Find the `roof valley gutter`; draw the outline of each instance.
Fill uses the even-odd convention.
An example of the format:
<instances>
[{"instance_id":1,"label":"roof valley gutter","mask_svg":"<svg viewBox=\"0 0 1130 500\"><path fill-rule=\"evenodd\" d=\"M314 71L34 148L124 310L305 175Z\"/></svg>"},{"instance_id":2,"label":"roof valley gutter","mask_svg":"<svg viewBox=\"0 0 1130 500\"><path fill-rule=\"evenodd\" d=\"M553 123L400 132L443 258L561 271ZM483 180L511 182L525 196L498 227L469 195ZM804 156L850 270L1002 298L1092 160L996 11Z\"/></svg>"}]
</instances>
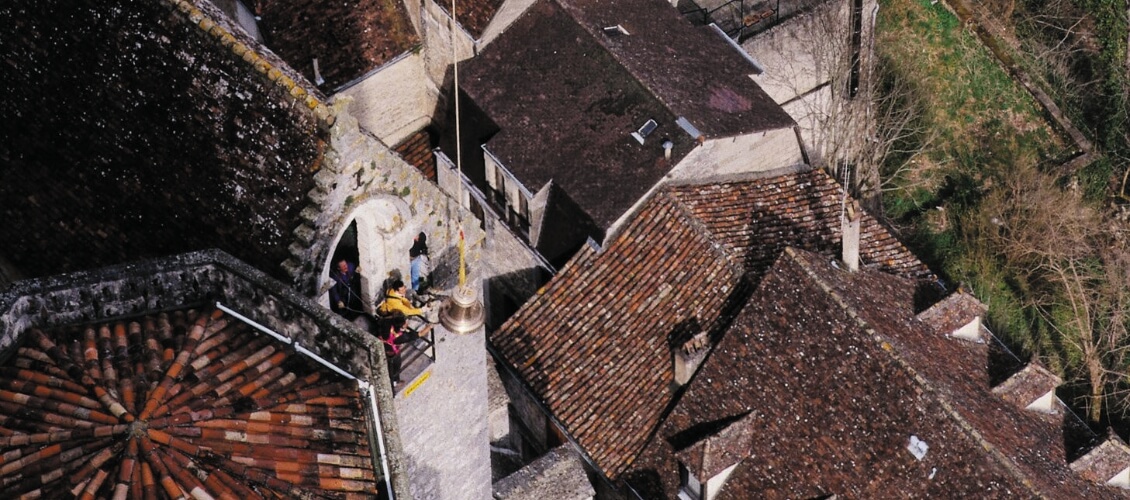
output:
<instances>
[{"instance_id":1,"label":"roof valley gutter","mask_svg":"<svg viewBox=\"0 0 1130 500\"><path fill-rule=\"evenodd\" d=\"M285 336L278 333L226 306L217 301L215 304L217 308L247 324L269 335L282 342L293 346L297 352L312 359L322 365L349 379L357 382L358 386L368 397L371 414L375 420L374 425L377 434L376 438L379 451L381 469L388 494L390 500L395 498L392 488L387 453L384 442L384 438L375 390L369 382L356 376L333 364Z\"/></svg>"}]
</instances>

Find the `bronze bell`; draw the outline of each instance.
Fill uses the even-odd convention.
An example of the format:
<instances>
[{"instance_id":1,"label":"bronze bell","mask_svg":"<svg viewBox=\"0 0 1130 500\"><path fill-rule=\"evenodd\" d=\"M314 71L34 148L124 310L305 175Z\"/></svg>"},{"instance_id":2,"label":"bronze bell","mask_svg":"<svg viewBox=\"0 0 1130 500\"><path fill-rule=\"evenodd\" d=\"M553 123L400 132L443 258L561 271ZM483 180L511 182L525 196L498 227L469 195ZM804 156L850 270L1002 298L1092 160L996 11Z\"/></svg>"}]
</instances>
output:
<instances>
[{"instance_id":1,"label":"bronze bell","mask_svg":"<svg viewBox=\"0 0 1130 500\"><path fill-rule=\"evenodd\" d=\"M458 286L442 305L439 314L439 321L449 331L459 334L466 334L481 328L484 323L484 310L481 302L477 300L475 290L468 286Z\"/></svg>"}]
</instances>

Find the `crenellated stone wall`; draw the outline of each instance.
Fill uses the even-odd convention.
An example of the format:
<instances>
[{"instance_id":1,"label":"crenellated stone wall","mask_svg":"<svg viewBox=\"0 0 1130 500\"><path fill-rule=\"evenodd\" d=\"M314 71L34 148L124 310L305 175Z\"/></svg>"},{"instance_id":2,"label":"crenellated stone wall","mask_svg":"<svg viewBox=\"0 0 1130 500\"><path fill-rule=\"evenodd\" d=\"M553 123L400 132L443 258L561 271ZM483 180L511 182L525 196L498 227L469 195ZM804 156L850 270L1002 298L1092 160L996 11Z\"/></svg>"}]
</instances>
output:
<instances>
[{"instance_id":1,"label":"crenellated stone wall","mask_svg":"<svg viewBox=\"0 0 1130 500\"><path fill-rule=\"evenodd\" d=\"M328 290L330 258L343 233L350 223L357 221L362 254L362 274L368 278L366 289L370 300L376 295L381 281L393 273L408 277L409 253L413 237L422 232L428 235L434 279L449 283L458 265L457 245L461 228L464 234L469 279L473 284L484 276L479 268L484 235L478 220L469 212L461 208L418 170L408 164L360 126L355 118L343 111L351 105L349 97L337 97L332 104L337 118L329 133L329 142L322 169L314 176L315 186L307 193L306 206L301 212L301 224L293 231L294 241L289 248L290 258L282 265L296 287L311 296L320 297Z\"/></svg>"},{"instance_id":2,"label":"crenellated stone wall","mask_svg":"<svg viewBox=\"0 0 1130 500\"><path fill-rule=\"evenodd\" d=\"M212 250L179 255L166 258L20 282L0 296L0 353L15 342L31 327L48 328L99 321L191 306L212 307L218 302L282 335L355 374L364 377L375 376L369 363L369 352L380 351L377 339L363 333L335 314L316 306L281 283L220 251Z\"/></svg>"}]
</instances>

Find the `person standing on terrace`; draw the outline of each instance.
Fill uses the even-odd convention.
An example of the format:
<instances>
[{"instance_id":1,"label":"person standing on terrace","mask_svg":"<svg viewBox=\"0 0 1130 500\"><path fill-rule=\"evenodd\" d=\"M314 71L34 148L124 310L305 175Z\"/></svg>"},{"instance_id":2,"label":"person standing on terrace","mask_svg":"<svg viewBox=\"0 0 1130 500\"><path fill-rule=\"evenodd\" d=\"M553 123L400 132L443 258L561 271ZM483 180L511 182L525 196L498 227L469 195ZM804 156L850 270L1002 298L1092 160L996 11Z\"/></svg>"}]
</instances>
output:
<instances>
[{"instance_id":1,"label":"person standing on terrace","mask_svg":"<svg viewBox=\"0 0 1130 500\"><path fill-rule=\"evenodd\" d=\"M411 302L407 297L407 287L402 279L395 279L392 282L382 302L378 307L378 314L385 316L390 316L397 313L407 316L422 316L425 310L413 306Z\"/></svg>"},{"instance_id":2,"label":"person standing on terrace","mask_svg":"<svg viewBox=\"0 0 1130 500\"><path fill-rule=\"evenodd\" d=\"M337 261L335 269L330 273L333 284L330 290L330 300L331 310L351 320L363 312L360 290L360 277L354 264L344 259Z\"/></svg>"},{"instance_id":3,"label":"person standing on terrace","mask_svg":"<svg viewBox=\"0 0 1130 500\"><path fill-rule=\"evenodd\" d=\"M420 232L414 239L413 245L409 251L410 257L410 277L412 290L418 293L422 292L427 286L428 276L430 269L427 241L427 237L424 232Z\"/></svg>"}]
</instances>

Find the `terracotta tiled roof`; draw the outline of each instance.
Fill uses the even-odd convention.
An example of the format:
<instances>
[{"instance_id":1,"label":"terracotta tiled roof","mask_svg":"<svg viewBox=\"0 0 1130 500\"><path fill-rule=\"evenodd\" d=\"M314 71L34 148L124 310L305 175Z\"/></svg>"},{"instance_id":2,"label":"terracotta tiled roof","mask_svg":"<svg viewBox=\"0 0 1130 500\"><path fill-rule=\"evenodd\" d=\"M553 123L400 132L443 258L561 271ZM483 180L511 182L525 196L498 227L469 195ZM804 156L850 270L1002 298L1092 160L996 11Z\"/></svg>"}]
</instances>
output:
<instances>
[{"instance_id":1,"label":"terracotta tiled roof","mask_svg":"<svg viewBox=\"0 0 1130 500\"><path fill-rule=\"evenodd\" d=\"M435 138L428 129L423 129L409 136L393 148L406 162L414 166L423 173L426 177L434 182L436 178L436 162L433 150L435 146Z\"/></svg>"},{"instance_id":2,"label":"terracotta tiled roof","mask_svg":"<svg viewBox=\"0 0 1130 500\"><path fill-rule=\"evenodd\" d=\"M616 478L640 451L672 398L673 365L670 345L679 345L692 335L706 331L716 339L749 295L749 283L755 283L768 265L789 244L835 255L839 245L839 210L838 188L826 174L812 171L742 182L667 188L648 201L627 226L599 253L584 249L545 288L490 337L503 360L514 367L609 477ZM866 214L864 241L882 242L871 255L890 255L893 263L876 267L917 277L929 271Z\"/></svg>"},{"instance_id":3,"label":"terracotta tiled roof","mask_svg":"<svg viewBox=\"0 0 1130 500\"><path fill-rule=\"evenodd\" d=\"M673 498L680 482L671 439L711 422L746 415L755 429L747 458L731 473L718 499L805 498L834 494L850 498L911 497L966 498L1111 498L1121 496L1121 491L1094 485L1069 470L1065 448L1064 420L1022 410L990 392L987 346L943 337L915 318L913 304L917 282L867 269L852 274L832 266L829 258L791 248L777 261L630 472L624 475L646 498ZM929 445L923 457L918 460L907 448L912 435Z\"/></svg>"},{"instance_id":4,"label":"terracotta tiled roof","mask_svg":"<svg viewBox=\"0 0 1130 500\"><path fill-rule=\"evenodd\" d=\"M840 219L843 191L835 181L822 170L811 170L791 175L757 178L741 181L672 187L668 190L706 225L714 240L725 247L737 262L756 274L764 272L786 246L795 246L831 256L839 256L842 230ZM911 277L927 278L932 274L919 260L870 214L864 213L861 224L860 251L862 266Z\"/></svg>"},{"instance_id":5,"label":"terracotta tiled roof","mask_svg":"<svg viewBox=\"0 0 1130 500\"><path fill-rule=\"evenodd\" d=\"M260 0L255 3L255 11L261 18L259 26L267 46L304 75L310 81L315 81L313 59L318 58L320 74L325 80L325 88L334 89L361 77L416 45L419 39L402 2L390 2L378 0Z\"/></svg>"},{"instance_id":6,"label":"terracotta tiled roof","mask_svg":"<svg viewBox=\"0 0 1130 500\"><path fill-rule=\"evenodd\" d=\"M613 475L627 467L660 419L663 409L672 396L673 371L668 339L717 329L722 313L740 281L741 269L730 265L720 252L669 197L662 196L647 205L636 220L599 255L586 248L491 338L499 354L515 368L602 469Z\"/></svg>"},{"instance_id":7,"label":"terracotta tiled roof","mask_svg":"<svg viewBox=\"0 0 1130 500\"><path fill-rule=\"evenodd\" d=\"M287 346L217 312L184 310L70 329L32 330L24 344L0 369L0 486L6 499L23 495L60 498L68 494L85 498L248 498L306 497L342 498L375 495L376 482L370 457L367 425L356 384L312 363Z\"/></svg>"}]
</instances>

